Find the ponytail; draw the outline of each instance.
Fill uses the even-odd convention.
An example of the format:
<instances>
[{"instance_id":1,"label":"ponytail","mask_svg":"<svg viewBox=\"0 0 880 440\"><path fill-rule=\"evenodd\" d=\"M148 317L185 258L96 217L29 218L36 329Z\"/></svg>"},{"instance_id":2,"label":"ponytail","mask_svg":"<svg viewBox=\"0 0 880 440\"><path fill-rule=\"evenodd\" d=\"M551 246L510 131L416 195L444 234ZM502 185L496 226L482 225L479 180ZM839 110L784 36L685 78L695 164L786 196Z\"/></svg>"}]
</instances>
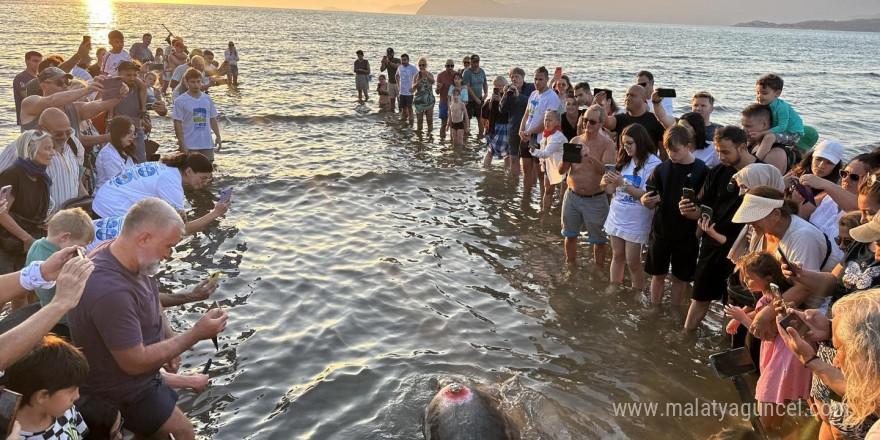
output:
<instances>
[{"instance_id":1,"label":"ponytail","mask_svg":"<svg viewBox=\"0 0 880 440\"><path fill-rule=\"evenodd\" d=\"M180 152L169 156L162 157L160 161L167 166L177 168L182 171L188 168L193 170L195 172L208 173L212 173L214 169L213 165L207 157L198 152L192 153L184 153Z\"/></svg>"}]
</instances>

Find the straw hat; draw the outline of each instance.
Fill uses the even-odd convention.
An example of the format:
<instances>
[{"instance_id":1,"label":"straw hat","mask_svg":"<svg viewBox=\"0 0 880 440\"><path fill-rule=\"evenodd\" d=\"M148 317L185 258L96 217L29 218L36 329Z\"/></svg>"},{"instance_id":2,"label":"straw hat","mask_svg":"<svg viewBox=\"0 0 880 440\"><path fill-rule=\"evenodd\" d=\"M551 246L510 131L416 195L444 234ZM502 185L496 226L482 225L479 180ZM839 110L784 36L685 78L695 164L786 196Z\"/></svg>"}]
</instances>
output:
<instances>
[{"instance_id":1,"label":"straw hat","mask_svg":"<svg viewBox=\"0 0 880 440\"><path fill-rule=\"evenodd\" d=\"M875 215L870 222L867 223L854 228L850 230L850 236L855 240L862 243L871 243L880 240L880 215Z\"/></svg>"},{"instance_id":2,"label":"straw hat","mask_svg":"<svg viewBox=\"0 0 880 440\"><path fill-rule=\"evenodd\" d=\"M784 200L779 200L762 197L751 194L746 194L741 205L734 215L732 221L735 223L751 223L762 219L766 217L775 209L781 208L784 204Z\"/></svg>"}]
</instances>

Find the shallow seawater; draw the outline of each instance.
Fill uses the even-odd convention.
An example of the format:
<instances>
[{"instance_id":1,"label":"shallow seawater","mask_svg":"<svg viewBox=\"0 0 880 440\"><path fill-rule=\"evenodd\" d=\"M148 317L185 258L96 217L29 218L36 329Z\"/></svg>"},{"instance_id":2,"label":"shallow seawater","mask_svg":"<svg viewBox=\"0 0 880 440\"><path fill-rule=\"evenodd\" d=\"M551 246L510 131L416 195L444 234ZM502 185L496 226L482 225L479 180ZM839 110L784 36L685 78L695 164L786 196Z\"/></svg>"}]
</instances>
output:
<instances>
[{"instance_id":1,"label":"shallow seawater","mask_svg":"<svg viewBox=\"0 0 880 440\"><path fill-rule=\"evenodd\" d=\"M234 187L234 207L219 223L183 241L160 277L168 290L188 288L218 268L226 274L215 296L231 316L218 353L203 341L183 356L184 370L196 371L213 356L212 386L202 394L183 393L180 404L193 419L201 439L421 439L420 418L440 376L453 376L484 384L501 383L511 409L523 419L525 438L582 439L705 438L724 427L745 423L737 418L616 416L613 404L632 402L706 402L738 402L732 383L715 378L706 358L727 347L718 308L693 338L680 336L683 311L668 305L654 311L644 293L608 288L606 272L597 270L585 245L577 266L564 265L557 206L550 215L539 215L536 200L523 200L518 182L497 163L489 170L480 169L483 147L473 139L458 149L399 126L393 115L378 113L374 101L358 105L351 68L355 49L364 49L376 73L385 47L427 58L435 74L446 59L477 52L490 78L520 64L528 73L540 65L561 65L572 79L622 92L640 68L653 71L659 85L677 88L681 97L706 89L717 97L715 121L736 124L738 110L754 99L755 77L773 70L786 78L784 97L825 137L842 141L851 156L875 147L880 130L879 35L663 25L451 18L169 5L0 1L6 13L0 21L7 34L0 51L0 75L9 79L21 69L25 50L71 54L84 33L105 44L108 29L123 28L129 45L145 30L164 38L161 22L185 38L190 48L210 48L219 54L231 39L241 50L241 87L236 91L218 86L211 94L219 109L225 147L217 159L220 170L210 188L188 194L193 216L207 213L221 188ZM8 80L2 87L2 139L11 141L17 134ZM200 303L167 311L174 328L187 329L208 307ZM168 118L158 121L156 138L169 152L173 147L173 130ZM71 17L52 28L22 25L55 16ZM688 99L676 99L676 113L688 110Z\"/></svg>"}]
</instances>

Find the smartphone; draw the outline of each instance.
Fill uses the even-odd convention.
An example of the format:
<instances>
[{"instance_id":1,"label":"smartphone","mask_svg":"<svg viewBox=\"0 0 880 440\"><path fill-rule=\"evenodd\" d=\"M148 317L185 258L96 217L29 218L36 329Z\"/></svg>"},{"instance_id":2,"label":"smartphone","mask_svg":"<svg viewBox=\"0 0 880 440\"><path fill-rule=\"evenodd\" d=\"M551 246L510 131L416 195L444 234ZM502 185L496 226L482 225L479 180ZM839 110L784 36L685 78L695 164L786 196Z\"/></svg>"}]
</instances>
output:
<instances>
[{"instance_id":1,"label":"smartphone","mask_svg":"<svg viewBox=\"0 0 880 440\"><path fill-rule=\"evenodd\" d=\"M121 97L119 93L122 85L122 77L112 77L105 80L101 83L103 87L102 96L102 100L107 100Z\"/></svg>"},{"instance_id":2,"label":"smartphone","mask_svg":"<svg viewBox=\"0 0 880 440\"><path fill-rule=\"evenodd\" d=\"M0 200L4 200L8 199L8 198L11 193L12 187L11 185L7 185L0 188Z\"/></svg>"},{"instance_id":3,"label":"smartphone","mask_svg":"<svg viewBox=\"0 0 880 440\"><path fill-rule=\"evenodd\" d=\"M576 163L582 163L582 145L575 143L563 143L563 156L562 158L563 162Z\"/></svg>"},{"instance_id":4,"label":"smartphone","mask_svg":"<svg viewBox=\"0 0 880 440\"><path fill-rule=\"evenodd\" d=\"M673 98L677 97L675 89L667 88L658 88L657 92L659 97L664 98Z\"/></svg>"},{"instance_id":5,"label":"smartphone","mask_svg":"<svg viewBox=\"0 0 880 440\"><path fill-rule=\"evenodd\" d=\"M83 38L82 43L85 44L90 44L91 42L91 36L87 35L84 35Z\"/></svg>"},{"instance_id":6,"label":"smartphone","mask_svg":"<svg viewBox=\"0 0 880 440\"><path fill-rule=\"evenodd\" d=\"M786 329L790 327L794 328L799 335L804 338L809 330L809 328L805 322L795 313L790 313L781 319L779 323L782 329Z\"/></svg>"},{"instance_id":7,"label":"smartphone","mask_svg":"<svg viewBox=\"0 0 880 440\"><path fill-rule=\"evenodd\" d=\"M611 100L612 98L612 90L608 89L593 88L593 94L594 96L600 93L601 92L605 92L606 99Z\"/></svg>"},{"instance_id":8,"label":"smartphone","mask_svg":"<svg viewBox=\"0 0 880 440\"><path fill-rule=\"evenodd\" d=\"M780 247L777 247L777 251L779 254L783 263L789 266L790 269L792 265L791 264L784 253Z\"/></svg>"},{"instance_id":9,"label":"smartphone","mask_svg":"<svg viewBox=\"0 0 880 440\"><path fill-rule=\"evenodd\" d=\"M563 73L562 72L562 67L556 67L553 77L554 82L555 81L559 81L561 78Z\"/></svg>"},{"instance_id":10,"label":"smartphone","mask_svg":"<svg viewBox=\"0 0 880 440\"><path fill-rule=\"evenodd\" d=\"M792 187L799 193L804 200L802 204L810 203L817 206L813 192L802 184L795 178L789 179L790 185Z\"/></svg>"},{"instance_id":11,"label":"smartphone","mask_svg":"<svg viewBox=\"0 0 880 440\"><path fill-rule=\"evenodd\" d=\"M747 374L756 370L749 351L745 346L718 353L709 357L710 364L718 377L721 379Z\"/></svg>"},{"instance_id":12,"label":"smartphone","mask_svg":"<svg viewBox=\"0 0 880 440\"><path fill-rule=\"evenodd\" d=\"M604 165L606 172L615 173L617 172L616 166L613 164L606 164Z\"/></svg>"},{"instance_id":13,"label":"smartphone","mask_svg":"<svg viewBox=\"0 0 880 440\"><path fill-rule=\"evenodd\" d=\"M683 189L682 187L682 198L687 200L691 203L694 204L696 199L695 193L693 189L691 188L684 187Z\"/></svg>"},{"instance_id":14,"label":"smartphone","mask_svg":"<svg viewBox=\"0 0 880 440\"><path fill-rule=\"evenodd\" d=\"M705 205L701 205L700 208L700 212L701 218L706 219L710 221L712 220L713 211L712 208Z\"/></svg>"},{"instance_id":15,"label":"smartphone","mask_svg":"<svg viewBox=\"0 0 880 440\"><path fill-rule=\"evenodd\" d=\"M204 367L202 370L201 374L207 375L209 372L212 362L212 358L209 358Z\"/></svg>"},{"instance_id":16,"label":"smartphone","mask_svg":"<svg viewBox=\"0 0 880 440\"><path fill-rule=\"evenodd\" d=\"M4 388L0 393L0 427L3 431L0 434L0 438L6 438L11 431L16 418L17 410L20 404L22 396L18 393Z\"/></svg>"},{"instance_id":17,"label":"smartphone","mask_svg":"<svg viewBox=\"0 0 880 440\"><path fill-rule=\"evenodd\" d=\"M657 193L656 187L654 185L650 184L646 184L646 192L649 193Z\"/></svg>"},{"instance_id":18,"label":"smartphone","mask_svg":"<svg viewBox=\"0 0 880 440\"><path fill-rule=\"evenodd\" d=\"M82 248L78 247L76 248L76 252L80 259L86 259L86 255Z\"/></svg>"},{"instance_id":19,"label":"smartphone","mask_svg":"<svg viewBox=\"0 0 880 440\"><path fill-rule=\"evenodd\" d=\"M232 188L230 187L222 190L220 194L220 202L227 202L231 197L232 192Z\"/></svg>"}]
</instances>

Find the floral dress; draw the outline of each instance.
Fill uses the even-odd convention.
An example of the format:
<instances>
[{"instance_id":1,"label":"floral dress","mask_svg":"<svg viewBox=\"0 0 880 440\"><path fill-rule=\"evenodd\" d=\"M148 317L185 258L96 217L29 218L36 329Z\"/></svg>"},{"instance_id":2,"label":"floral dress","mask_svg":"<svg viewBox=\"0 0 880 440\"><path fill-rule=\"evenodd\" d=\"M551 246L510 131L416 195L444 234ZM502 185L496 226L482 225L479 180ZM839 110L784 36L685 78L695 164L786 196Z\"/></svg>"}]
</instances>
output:
<instances>
[{"instance_id":1,"label":"floral dress","mask_svg":"<svg viewBox=\"0 0 880 440\"><path fill-rule=\"evenodd\" d=\"M419 81L418 86L413 98L413 105L415 109L415 113L420 113L434 107L435 100L430 82L425 77Z\"/></svg>"}]
</instances>

